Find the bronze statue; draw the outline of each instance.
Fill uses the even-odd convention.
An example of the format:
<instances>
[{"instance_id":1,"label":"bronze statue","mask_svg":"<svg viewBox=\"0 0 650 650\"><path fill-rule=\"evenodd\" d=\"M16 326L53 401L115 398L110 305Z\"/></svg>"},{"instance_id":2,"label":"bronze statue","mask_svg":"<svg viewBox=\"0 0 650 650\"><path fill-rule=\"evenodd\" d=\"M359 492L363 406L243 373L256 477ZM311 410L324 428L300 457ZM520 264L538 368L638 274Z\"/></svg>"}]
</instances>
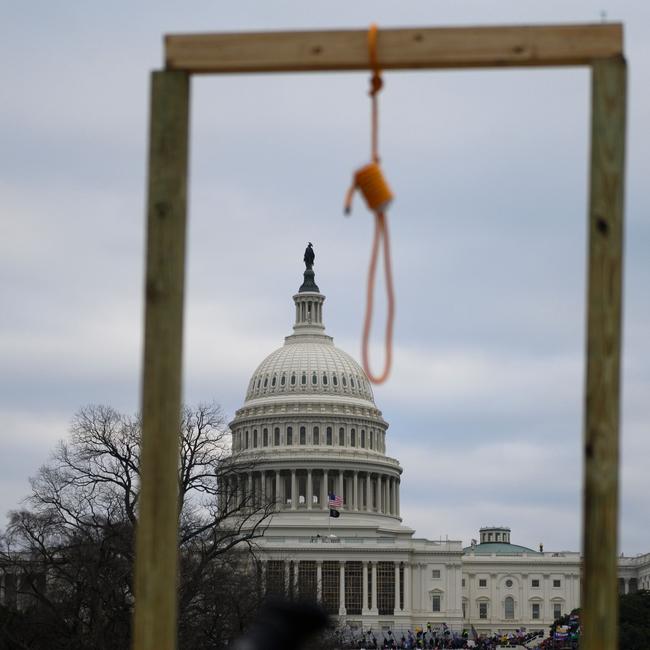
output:
<instances>
[{"instance_id":1,"label":"bronze statue","mask_svg":"<svg viewBox=\"0 0 650 650\"><path fill-rule=\"evenodd\" d=\"M307 269L312 269L314 262L315 258L315 254L311 242L308 242L308 245L305 251L303 260Z\"/></svg>"}]
</instances>

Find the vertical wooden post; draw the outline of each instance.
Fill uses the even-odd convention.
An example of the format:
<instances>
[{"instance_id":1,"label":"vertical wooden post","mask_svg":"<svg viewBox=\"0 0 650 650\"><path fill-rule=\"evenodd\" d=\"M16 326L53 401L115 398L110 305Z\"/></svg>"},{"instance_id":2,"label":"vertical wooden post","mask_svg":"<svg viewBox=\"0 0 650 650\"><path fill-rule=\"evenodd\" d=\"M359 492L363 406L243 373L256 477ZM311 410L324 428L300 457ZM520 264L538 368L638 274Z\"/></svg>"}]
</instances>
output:
<instances>
[{"instance_id":1,"label":"vertical wooden post","mask_svg":"<svg viewBox=\"0 0 650 650\"><path fill-rule=\"evenodd\" d=\"M584 573L582 588L583 637L581 646L588 650L604 648L610 650L618 647L617 534L621 323L623 240L623 214L626 96L626 65L623 57L594 61L592 69L592 117L589 228L586 396L585 411L584 452L583 537Z\"/></svg>"},{"instance_id":2,"label":"vertical wooden post","mask_svg":"<svg viewBox=\"0 0 650 650\"><path fill-rule=\"evenodd\" d=\"M146 303L142 403L141 485L138 526L136 537L135 601L133 648L137 650L173 650L176 646L178 537L178 480L183 308L186 224L189 100L189 75L184 72L161 71L152 73L149 162L145 299Z\"/></svg>"}]
</instances>

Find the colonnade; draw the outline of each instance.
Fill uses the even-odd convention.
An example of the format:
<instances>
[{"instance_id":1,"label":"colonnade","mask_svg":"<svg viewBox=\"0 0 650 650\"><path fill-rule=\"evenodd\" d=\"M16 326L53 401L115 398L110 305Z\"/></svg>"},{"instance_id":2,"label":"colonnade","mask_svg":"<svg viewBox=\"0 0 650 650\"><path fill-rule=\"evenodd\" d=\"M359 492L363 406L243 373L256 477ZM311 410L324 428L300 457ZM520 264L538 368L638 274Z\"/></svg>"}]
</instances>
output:
<instances>
[{"instance_id":1,"label":"colonnade","mask_svg":"<svg viewBox=\"0 0 650 650\"><path fill-rule=\"evenodd\" d=\"M332 603L325 602L323 583L324 577L323 564L338 565L338 612L339 616L352 615L401 615L411 612L411 565L406 562L383 562L339 560L334 561L320 560L304 560L311 565L316 564L316 600L331 609ZM269 560L261 562L262 580L262 588L264 592L279 591L289 597L300 598L313 597L314 593L306 594L299 594L299 575L301 562L297 560ZM354 589L346 589L346 577L352 565L362 564L362 571L360 583L361 590L360 611L356 610L359 603L358 594L353 595ZM272 562L274 569L283 576L282 585L278 591L278 584L270 584L268 567ZM383 565L384 571L384 581L378 574L378 564ZM392 566L392 574L389 581L384 570ZM389 610L385 609L387 601L393 605Z\"/></svg>"},{"instance_id":2,"label":"colonnade","mask_svg":"<svg viewBox=\"0 0 650 650\"><path fill-rule=\"evenodd\" d=\"M225 478L225 485L221 491L222 507L234 503L259 506L274 503L278 509L289 510L328 510L328 495L332 493L343 498L343 510L353 512L374 512L396 517L400 517L400 477L384 473L354 470L320 469L306 469L277 469L255 470L235 473Z\"/></svg>"}]
</instances>

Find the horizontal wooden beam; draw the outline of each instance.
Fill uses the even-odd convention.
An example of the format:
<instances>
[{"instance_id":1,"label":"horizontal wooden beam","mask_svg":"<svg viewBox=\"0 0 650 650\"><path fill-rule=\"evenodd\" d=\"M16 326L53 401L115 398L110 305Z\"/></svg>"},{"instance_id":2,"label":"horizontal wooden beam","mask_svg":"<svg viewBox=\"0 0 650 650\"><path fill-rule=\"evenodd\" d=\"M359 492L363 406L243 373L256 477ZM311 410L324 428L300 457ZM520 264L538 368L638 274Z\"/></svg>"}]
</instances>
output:
<instances>
[{"instance_id":1,"label":"horizontal wooden beam","mask_svg":"<svg viewBox=\"0 0 650 650\"><path fill-rule=\"evenodd\" d=\"M378 37L378 58L383 69L391 70L484 67L555 66L589 65L595 60L617 57L623 54L623 28L621 23L605 24L471 27L406 29L380 29ZM167 35L165 39L165 59L167 68L194 73L244 73L367 70L368 64L367 30L338 30L334 31L312 31Z\"/></svg>"}]
</instances>

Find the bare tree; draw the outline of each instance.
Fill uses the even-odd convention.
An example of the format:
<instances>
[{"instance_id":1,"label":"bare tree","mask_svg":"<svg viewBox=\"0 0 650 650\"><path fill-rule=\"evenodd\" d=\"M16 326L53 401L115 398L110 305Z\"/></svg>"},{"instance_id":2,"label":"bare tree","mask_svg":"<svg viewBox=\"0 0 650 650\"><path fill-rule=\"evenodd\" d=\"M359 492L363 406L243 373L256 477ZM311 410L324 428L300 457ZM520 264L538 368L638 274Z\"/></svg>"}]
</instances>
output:
<instances>
[{"instance_id":1,"label":"bare tree","mask_svg":"<svg viewBox=\"0 0 650 650\"><path fill-rule=\"evenodd\" d=\"M12 513L3 541L1 562L6 572L22 576L15 595L24 614L30 608L37 613L35 626L26 626L32 637L27 645L15 637L11 647L112 649L128 647L132 603L133 541L137 518L140 477L140 420L105 406L87 406L74 415L69 438L58 445L49 461L31 481L32 490L23 509ZM255 600L248 570L254 562L254 541L262 535L274 504L258 504L252 495L241 491L223 494L233 474L253 470L255 458L243 461L232 457L230 436L223 413L215 403L182 409L178 482L180 574L179 587L179 614L186 645L197 649L203 647L195 635L206 625L223 632L229 626L204 619L214 615L219 599L213 580L219 579L219 588L232 612L232 597L228 584L238 584L236 591L245 593L248 608ZM6 616L0 622L0 630L11 636ZM214 635L201 633L209 647L214 647Z\"/></svg>"}]
</instances>

